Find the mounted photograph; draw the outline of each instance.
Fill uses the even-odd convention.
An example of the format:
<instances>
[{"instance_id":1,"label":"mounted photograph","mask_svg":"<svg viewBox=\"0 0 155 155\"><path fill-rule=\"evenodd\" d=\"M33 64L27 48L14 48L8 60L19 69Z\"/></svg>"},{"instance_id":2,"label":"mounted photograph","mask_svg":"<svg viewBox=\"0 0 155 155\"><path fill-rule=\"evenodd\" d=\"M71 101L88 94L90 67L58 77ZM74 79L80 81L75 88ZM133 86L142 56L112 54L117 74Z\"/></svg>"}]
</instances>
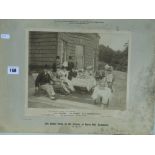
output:
<instances>
[{"instance_id":1,"label":"mounted photograph","mask_svg":"<svg viewBox=\"0 0 155 155\"><path fill-rule=\"evenodd\" d=\"M93 134L102 135L150 135L154 133L155 107L155 50L155 20L116 19L93 19L89 20L79 19L23 19L5 20L0 20L0 28L2 36L0 40L1 57L1 73L0 84L2 89L0 107L0 130L2 134L8 133L53 134L84 134L88 135Z\"/></svg>"},{"instance_id":2,"label":"mounted photograph","mask_svg":"<svg viewBox=\"0 0 155 155\"><path fill-rule=\"evenodd\" d=\"M28 70L28 100L27 107L30 108L58 109L95 110L126 110L127 102L127 86L128 64L128 56L130 44L130 33L118 31L119 32L90 32L92 33L74 32L37 31L36 31L28 31L28 49L29 55L28 59L29 63Z\"/></svg>"}]
</instances>

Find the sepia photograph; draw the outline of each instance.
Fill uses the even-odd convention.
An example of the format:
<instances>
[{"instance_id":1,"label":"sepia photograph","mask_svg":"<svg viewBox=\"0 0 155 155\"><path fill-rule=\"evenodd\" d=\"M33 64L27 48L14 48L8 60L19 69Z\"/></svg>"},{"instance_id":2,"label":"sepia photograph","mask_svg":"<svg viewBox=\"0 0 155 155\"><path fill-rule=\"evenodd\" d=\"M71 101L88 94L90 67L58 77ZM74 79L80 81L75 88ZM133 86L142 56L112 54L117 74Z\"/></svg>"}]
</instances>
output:
<instances>
[{"instance_id":1,"label":"sepia photograph","mask_svg":"<svg viewBox=\"0 0 155 155\"><path fill-rule=\"evenodd\" d=\"M128 32L105 32L101 33L95 32L91 33L75 32L63 32L41 31L28 31L28 38L29 62L28 71L28 108L38 108L61 109L105 110L126 110L127 86L128 60L128 54L130 45L130 36Z\"/></svg>"},{"instance_id":2,"label":"sepia photograph","mask_svg":"<svg viewBox=\"0 0 155 155\"><path fill-rule=\"evenodd\" d=\"M155 42L155 36L154 32L155 24L155 20L114 20L110 19L96 20L56 20L52 19L42 20L26 20L1 20L0 28L1 32L1 49L3 57L1 64L3 67L1 79L1 83L3 90L0 94L2 102L1 106L0 131L6 133L10 133L14 132L18 133L59 134L102 134L109 135L113 134L118 135L127 134L153 134L154 128L154 103L155 99L154 95L155 71L154 73L155 59L155 48L153 43Z\"/></svg>"}]
</instances>

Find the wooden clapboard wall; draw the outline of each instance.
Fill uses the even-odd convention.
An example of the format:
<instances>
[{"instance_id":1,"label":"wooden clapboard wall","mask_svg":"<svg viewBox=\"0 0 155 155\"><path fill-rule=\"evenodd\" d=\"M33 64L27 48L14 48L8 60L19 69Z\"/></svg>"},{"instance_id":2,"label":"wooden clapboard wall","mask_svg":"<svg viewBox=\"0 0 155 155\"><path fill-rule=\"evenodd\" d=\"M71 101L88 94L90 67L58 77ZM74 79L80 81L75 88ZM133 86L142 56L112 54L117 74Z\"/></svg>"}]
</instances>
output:
<instances>
[{"instance_id":1,"label":"wooden clapboard wall","mask_svg":"<svg viewBox=\"0 0 155 155\"><path fill-rule=\"evenodd\" d=\"M76 45L80 45L83 46L84 50L84 63L85 67L89 66L90 65L94 65L93 63L96 55L97 57L98 55L98 50L99 40L99 36L95 33L71 33L65 32L67 33L59 33L58 36L58 52L60 48L60 44L59 43L61 39L67 43L67 57L72 56L74 61L76 61L75 53Z\"/></svg>"},{"instance_id":2,"label":"wooden clapboard wall","mask_svg":"<svg viewBox=\"0 0 155 155\"><path fill-rule=\"evenodd\" d=\"M57 34L59 33L53 32L46 32L33 31L29 32L29 64L31 68L39 67L43 67L46 63L50 68L55 60L57 53L57 49L58 43L57 39L58 35Z\"/></svg>"}]
</instances>

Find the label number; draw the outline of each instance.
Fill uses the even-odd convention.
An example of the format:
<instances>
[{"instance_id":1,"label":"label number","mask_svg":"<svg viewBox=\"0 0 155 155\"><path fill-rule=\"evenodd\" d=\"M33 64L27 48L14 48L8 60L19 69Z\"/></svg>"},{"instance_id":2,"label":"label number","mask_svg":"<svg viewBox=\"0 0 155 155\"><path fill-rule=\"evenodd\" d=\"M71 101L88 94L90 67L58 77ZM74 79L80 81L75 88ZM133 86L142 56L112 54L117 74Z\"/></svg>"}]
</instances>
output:
<instances>
[{"instance_id":1,"label":"label number","mask_svg":"<svg viewBox=\"0 0 155 155\"><path fill-rule=\"evenodd\" d=\"M19 67L17 66L8 66L8 74L19 74Z\"/></svg>"}]
</instances>

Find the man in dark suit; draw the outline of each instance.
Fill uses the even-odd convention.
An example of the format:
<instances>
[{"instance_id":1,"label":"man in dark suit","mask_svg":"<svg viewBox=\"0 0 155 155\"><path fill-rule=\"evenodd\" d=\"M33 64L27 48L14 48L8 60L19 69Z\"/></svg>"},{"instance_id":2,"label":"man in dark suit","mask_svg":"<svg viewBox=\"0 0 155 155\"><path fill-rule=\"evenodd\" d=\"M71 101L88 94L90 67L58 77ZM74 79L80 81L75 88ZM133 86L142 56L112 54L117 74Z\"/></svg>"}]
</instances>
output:
<instances>
[{"instance_id":1,"label":"man in dark suit","mask_svg":"<svg viewBox=\"0 0 155 155\"><path fill-rule=\"evenodd\" d=\"M72 71L72 70L74 67L74 63L72 59L72 56L69 56L68 65L67 69L68 71Z\"/></svg>"},{"instance_id":2,"label":"man in dark suit","mask_svg":"<svg viewBox=\"0 0 155 155\"><path fill-rule=\"evenodd\" d=\"M45 65L43 71L39 73L36 79L35 84L35 88L37 92L39 88L40 88L46 91L50 99L54 100L55 98L55 93L53 87L53 79L52 81L51 77L48 72L48 67L49 66Z\"/></svg>"},{"instance_id":3,"label":"man in dark suit","mask_svg":"<svg viewBox=\"0 0 155 155\"><path fill-rule=\"evenodd\" d=\"M61 66L60 57L58 55L56 58L56 61L54 62L52 66L53 70L53 72L57 72L57 69L60 68L61 68Z\"/></svg>"}]
</instances>

